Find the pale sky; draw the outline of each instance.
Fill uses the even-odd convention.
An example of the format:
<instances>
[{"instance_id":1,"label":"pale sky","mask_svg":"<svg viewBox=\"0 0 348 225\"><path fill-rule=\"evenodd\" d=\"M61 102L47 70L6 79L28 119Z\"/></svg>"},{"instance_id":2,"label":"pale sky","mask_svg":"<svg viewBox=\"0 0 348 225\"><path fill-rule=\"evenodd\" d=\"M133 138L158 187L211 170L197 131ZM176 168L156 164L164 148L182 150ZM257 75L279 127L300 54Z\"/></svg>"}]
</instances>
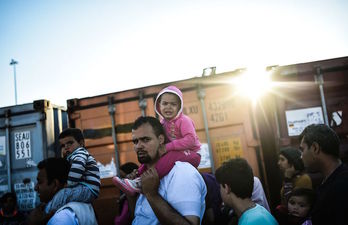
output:
<instances>
[{"instance_id":1,"label":"pale sky","mask_svg":"<svg viewBox=\"0 0 348 225\"><path fill-rule=\"evenodd\" d=\"M348 56L348 0L342 0L172 0L45 0L0 0L0 107L15 105L13 66L8 65L13 57L16 61L18 104L30 103L35 100L46 99L57 105L66 106L66 100L99 95L189 78L201 75L204 67L216 66L216 73L231 71L243 67L278 65L285 65Z\"/></svg>"}]
</instances>

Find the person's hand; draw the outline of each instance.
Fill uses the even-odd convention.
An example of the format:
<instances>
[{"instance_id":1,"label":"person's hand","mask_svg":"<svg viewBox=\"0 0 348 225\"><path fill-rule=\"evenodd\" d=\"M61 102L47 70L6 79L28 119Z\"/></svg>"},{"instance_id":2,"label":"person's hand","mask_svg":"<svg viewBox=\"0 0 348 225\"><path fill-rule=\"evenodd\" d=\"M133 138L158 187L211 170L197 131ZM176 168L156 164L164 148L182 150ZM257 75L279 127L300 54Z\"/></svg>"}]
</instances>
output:
<instances>
[{"instance_id":1,"label":"person's hand","mask_svg":"<svg viewBox=\"0 0 348 225\"><path fill-rule=\"evenodd\" d=\"M159 180L158 174L155 168L151 168L147 170L141 175L142 191L145 196L149 196L158 194L158 189L160 182L160 178Z\"/></svg>"},{"instance_id":2,"label":"person's hand","mask_svg":"<svg viewBox=\"0 0 348 225\"><path fill-rule=\"evenodd\" d=\"M28 216L27 219L27 224L30 225L43 225L47 224L47 223L52 216L53 216L54 212L52 212L48 214L45 213L45 204L43 203L41 204L33 210L31 212Z\"/></svg>"},{"instance_id":3,"label":"person's hand","mask_svg":"<svg viewBox=\"0 0 348 225\"><path fill-rule=\"evenodd\" d=\"M294 167L293 164L292 166L286 169L284 173L285 178L291 179L297 172Z\"/></svg>"},{"instance_id":4,"label":"person's hand","mask_svg":"<svg viewBox=\"0 0 348 225\"><path fill-rule=\"evenodd\" d=\"M135 179L138 175L138 170L136 169L135 168L132 172L126 175L126 178L131 180Z\"/></svg>"}]
</instances>

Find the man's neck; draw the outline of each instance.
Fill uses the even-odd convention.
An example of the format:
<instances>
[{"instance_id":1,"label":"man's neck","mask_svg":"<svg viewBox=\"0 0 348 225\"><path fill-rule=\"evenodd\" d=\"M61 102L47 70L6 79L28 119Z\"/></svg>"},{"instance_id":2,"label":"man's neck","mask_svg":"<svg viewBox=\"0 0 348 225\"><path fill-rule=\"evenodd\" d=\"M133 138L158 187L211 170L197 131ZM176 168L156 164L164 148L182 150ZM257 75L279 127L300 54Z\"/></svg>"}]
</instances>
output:
<instances>
[{"instance_id":1,"label":"man's neck","mask_svg":"<svg viewBox=\"0 0 348 225\"><path fill-rule=\"evenodd\" d=\"M166 153L166 150L164 146L165 145L161 145L160 147L159 145L158 154L150 163L144 164L146 165L148 169L154 167L160 158L161 157Z\"/></svg>"},{"instance_id":2,"label":"man's neck","mask_svg":"<svg viewBox=\"0 0 348 225\"><path fill-rule=\"evenodd\" d=\"M148 170L149 169L155 167L155 166L158 161L160 157L159 157L155 159L154 159L149 163L145 163L145 164Z\"/></svg>"},{"instance_id":3,"label":"man's neck","mask_svg":"<svg viewBox=\"0 0 348 225\"><path fill-rule=\"evenodd\" d=\"M256 206L256 205L250 198L240 199L242 198L238 198L234 200L235 202L233 209L235 210L236 215L240 218L244 212Z\"/></svg>"},{"instance_id":4,"label":"man's neck","mask_svg":"<svg viewBox=\"0 0 348 225\"><path fill-rule=\"evenodd\" d=\"M328 159L330 160L325 160L323 164L322 173L324 176L325 181L337 168L340 164L341 166L341 161L340 159L332 158Z\"/></svg>"}]
</instances>

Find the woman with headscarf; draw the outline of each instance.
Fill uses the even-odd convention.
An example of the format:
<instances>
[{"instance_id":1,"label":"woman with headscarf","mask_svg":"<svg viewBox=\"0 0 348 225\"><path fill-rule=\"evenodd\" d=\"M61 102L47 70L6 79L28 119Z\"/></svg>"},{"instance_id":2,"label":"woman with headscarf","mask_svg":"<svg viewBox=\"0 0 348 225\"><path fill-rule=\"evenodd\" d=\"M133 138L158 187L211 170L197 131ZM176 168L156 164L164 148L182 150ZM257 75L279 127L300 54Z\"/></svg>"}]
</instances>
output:
<instances>
[{"instance_id":1,"label":"woman with headscarf","mask_svg":"<svg viewBox=\"0 0 348 225\"><path fill-rule=\"evenodd\" d=\"M304 166L303 162L301 158L301 153L298 149L291 147L281 148L279 155L278 161L278 165L283 174L284 179L282 188L281 189L281 201L282 205L287 205L288 197L292 190L296 188L307 188L312 189L312 183L311 179L309 175L304 173Z\"/></svg>"}]
</instances>

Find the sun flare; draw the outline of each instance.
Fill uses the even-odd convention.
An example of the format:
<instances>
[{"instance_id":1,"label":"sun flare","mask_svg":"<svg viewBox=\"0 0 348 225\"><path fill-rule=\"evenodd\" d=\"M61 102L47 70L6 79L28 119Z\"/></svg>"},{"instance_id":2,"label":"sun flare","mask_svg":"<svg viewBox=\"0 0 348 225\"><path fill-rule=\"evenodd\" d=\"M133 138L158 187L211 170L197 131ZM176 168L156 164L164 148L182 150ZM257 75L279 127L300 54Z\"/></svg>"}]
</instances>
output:
<instances>
[{"instance_id":1,"label":"sun flare","mask_svg":"<svg viewBox=\"0 0 348 225\"><path fill-rule=\"evenodd\" d=\"M244 71L246 72L241 73L238 77L232 79L231 82L236 88L237 92L239 95L244 96L248 98L254 103L262 96L267 93L272 89L273 85L271 78L271 74L264 69L248 69Z\"/></svg>"}]
</instances>

